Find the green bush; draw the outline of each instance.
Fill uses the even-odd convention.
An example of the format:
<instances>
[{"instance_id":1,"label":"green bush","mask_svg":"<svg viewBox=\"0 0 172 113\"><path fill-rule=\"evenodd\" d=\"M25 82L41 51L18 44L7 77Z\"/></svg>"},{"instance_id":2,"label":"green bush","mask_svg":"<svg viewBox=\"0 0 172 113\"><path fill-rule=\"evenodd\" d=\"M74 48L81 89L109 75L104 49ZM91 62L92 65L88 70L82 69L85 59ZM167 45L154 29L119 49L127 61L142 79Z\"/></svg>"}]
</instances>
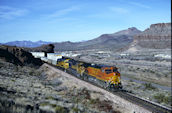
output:
<instances>
[{"instance_id":1,"label":"green bush","mask_svg":"<svg viewBox=\"0 0 172 113\"><path fill-rule=\"evenodd\" d=\"M100 100L98 99L90 99L89 102L91 104L95 104L99 103Z\"/></svg>"},{"instance_id":2,"label":"green bush","mask_svg":"<svg viewBox=\"0 0 172 113\"><path fill-rule=\"evenodd\" d=\"M35 72L31 71L30 70L29 75L33 75L34 73Z\"/></svg>"},{"instance_id":3,"label":"green bush","mask_svg":"<svg viewBox=\"0 0 172 113\"><path fill-rule=\"evenodd\" d=\"M166 96L165 94L159 93L155 95L154 96L154 100L155 98L158 103L162 103L169 104L170 106L172 97L169 95Z\"/></svg>"},{"instance_id":4,"label":"green bush","mask_svg":"<svg viewBox=\"0 0 172 113\"><path fill-rule=\"evenodd\" d=\"M72 107L72 111L75 113L78 113L80 110L78 108L74 107L73 109Z\"/></svg>"},{"instance_id":5,"label":"green bush","mask_svg":"<svg viewBox=\"0 0 172 113\"><path fill-rule=\"evenodd\" d=\"M56 113L67 113L68 112L67 109L63 108L65 107L60 106L56 106L55 109Z\"/></svg>"},{"instance_id":6,"label":"green bush","mask_svg":"<svg viewBox=\"0 0 172 113\"><path fill-rule=\"evenodd\" d=\"M133 82L132 78L131 80L130 78L129 82Z\"/></svg>"},{"instance_id":7,"label":"green bush","mask_svg":"<svg viewBox=\"0 0 172 113\"><path fill-rule=\"evenodd\" d=\"M151 85L153 84L150 83L144 83L144 88L148 90L155 90L157 88Z\"/></svg>"},{"instance_id":8,"label":"green bush","mask_svg":"<svg viewBox=\"0 0 172 113\"><path fill-rule=\"evenodd\" d=\"M45 103L41 103L40 106L46 106L50 104L47 102L43 102Z\"/></svg>"},{"instance_id":9,"label":"green bush","mask_svg":"<svg viewBox=\"0 0 172 113\"><path fill-rule=\"evenodd\" d=\"M155 73L155 71L151 70L150 71L151 73Z\"/></svg>"},{"instance_id":10,"label":"green bush","mask_svg":"<svg viewBox=\"0 0 172 113\"><path fill-rule=\"evenodd\" d=\"M47 96L48 97L44 97L46 98L44 99L53 100L55 99L51 96Z\"/></svg>"}]
</instances>

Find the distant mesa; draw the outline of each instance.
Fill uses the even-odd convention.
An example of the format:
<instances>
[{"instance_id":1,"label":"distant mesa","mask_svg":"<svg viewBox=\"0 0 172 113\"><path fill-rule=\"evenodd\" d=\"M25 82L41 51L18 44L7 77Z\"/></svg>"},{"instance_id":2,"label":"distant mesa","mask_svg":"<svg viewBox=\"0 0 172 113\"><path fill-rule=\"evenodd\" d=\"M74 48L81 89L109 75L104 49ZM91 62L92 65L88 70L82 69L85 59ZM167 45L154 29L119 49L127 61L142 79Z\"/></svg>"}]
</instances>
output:
<instances>
[{"instance_id":1,"label":"distant mesa","mask_svg":"<svg viewBox=\"0 0 172 113\"><path fill-rule=\"evenodd\" d=\"M134 37L134 42L139 46L143 48L147 48L160 49L171 48L171 23L159 23L157 24L153 24L147 29L141 33L135 36Z\"/></svg>"}]
</instances>

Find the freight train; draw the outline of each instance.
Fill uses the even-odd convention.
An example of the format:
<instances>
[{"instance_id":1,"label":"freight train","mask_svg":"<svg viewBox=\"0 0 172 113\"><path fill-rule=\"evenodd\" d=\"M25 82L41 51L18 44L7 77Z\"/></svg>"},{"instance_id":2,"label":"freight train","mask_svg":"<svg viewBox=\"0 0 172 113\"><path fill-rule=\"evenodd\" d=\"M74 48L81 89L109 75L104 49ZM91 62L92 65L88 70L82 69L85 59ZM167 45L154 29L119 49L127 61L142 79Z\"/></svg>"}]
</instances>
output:
<instances>
[{"instance_id":1,"label":"freight train","mask_svg":"<svg viewBox=\"0 0 172 113\"><path fill-rule=\"evenodd\" d=\"M117 67L115 66L110 66L97 64L91 63L86 62L78 60L68 57L67 57L56 55L57 58L53 59L52 58L54 57L53 54L48 54L48 57L40 58L46 62L50 63L65 71L66 71L78 77L87 81L95 83L100 86L106 88L115 90L119 90L122 89L121 79L120 74Z\"/></svg>"}]
</instances>

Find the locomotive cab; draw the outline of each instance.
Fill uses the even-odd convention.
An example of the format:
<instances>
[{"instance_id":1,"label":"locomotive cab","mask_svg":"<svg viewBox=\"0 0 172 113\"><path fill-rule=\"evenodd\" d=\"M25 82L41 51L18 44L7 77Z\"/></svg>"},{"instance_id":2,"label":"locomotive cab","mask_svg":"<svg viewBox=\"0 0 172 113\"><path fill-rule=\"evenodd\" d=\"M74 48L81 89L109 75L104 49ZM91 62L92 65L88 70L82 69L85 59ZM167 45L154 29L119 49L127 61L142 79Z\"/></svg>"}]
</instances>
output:
<instances>
[{"instance_id":1,"label":"locomotive cab","mask_svg":"<svg viewBox=\"0 0 172 113\"><path fill-rule=\"evenodd\" d=\"M122 87L120 79L120 73L118 72L118 68L114 67L104 67L106 68L102 69L102 72L104 72L104 76L108 77L109 79L108 80L110 88L121 89Z\"/></svg>"},{"instance_id":2,"label":"locomotive cab","mask_svg":"<svg viewBox=\"0 0 172 113\"><path fill-rule=\"evenodd\" d=\"M62 59L57 59L57 63L56 66L58 66L65 69L65 70L69 68L69 59L64 59L66 58Z\"/></svg>"}]
</instances>

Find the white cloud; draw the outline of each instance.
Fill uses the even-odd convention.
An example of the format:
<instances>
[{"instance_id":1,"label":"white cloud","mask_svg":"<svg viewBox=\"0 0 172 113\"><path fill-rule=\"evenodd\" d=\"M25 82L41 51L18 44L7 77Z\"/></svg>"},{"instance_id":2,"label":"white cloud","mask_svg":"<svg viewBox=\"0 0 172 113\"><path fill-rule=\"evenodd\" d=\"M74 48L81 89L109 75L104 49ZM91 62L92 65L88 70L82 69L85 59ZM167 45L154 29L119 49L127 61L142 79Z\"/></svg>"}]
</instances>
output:
<instances>
[{"instance_id":1,"label":"white cloud","mask_svg":"<svg viewBox=\"0 0 172 113\"><path fill-rule=\"evenodd\" d=\"M124 14L129 12L130 11L124 8L118 7L109 7L110 10L116 13Z\"/></svg>"},{"instance_id":2,"label":"white cloud","mask_svg":"<svg viewBox=\"0 0 172 113\"><path fill-rule=\"evenodd\" d=\"M147 9L149 9L151 8L147 5L142 4L137 2L128 2L132 5L136 5L135 6Z\"/></svg>"},{"instance_id":3,"label":"white cloud","mask_svg":"<svg viewBox=\"0 0 172 113\"><path fill-rule=\"evenodd\" d=\"M70 7L68 8L59 10L53 13L48 15L49 18L53 18L62 16L74 11L79 10L79 7Z\"/></svg>"},{"instance_id":4,"label":"white cloud","mask_svg":"<svg viewBox=\"0 0 172 113\"><path fill-rule=\"evenodd\" d=\"M20 9L7 6L0 6L0 19L11 19L22 16L26 15L29 11L25 9Z\"/></svg>"}]
</instances>

